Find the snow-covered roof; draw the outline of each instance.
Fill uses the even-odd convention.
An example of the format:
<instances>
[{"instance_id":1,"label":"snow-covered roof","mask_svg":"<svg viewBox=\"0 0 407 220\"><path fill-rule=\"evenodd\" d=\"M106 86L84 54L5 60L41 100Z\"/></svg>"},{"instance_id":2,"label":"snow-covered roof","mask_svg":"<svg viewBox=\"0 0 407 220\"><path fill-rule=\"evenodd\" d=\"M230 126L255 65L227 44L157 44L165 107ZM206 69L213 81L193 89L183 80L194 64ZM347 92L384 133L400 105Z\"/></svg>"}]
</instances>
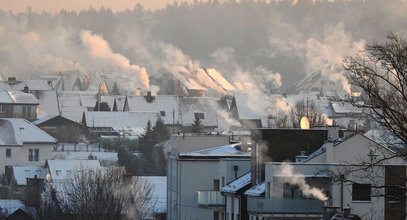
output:
<instances>
[{"instance_id":1,"label":"snow-covered roof","mask_svg":"<svg viewBox=\"0 0 407 220\"><path fill-rule=\"evenodd\" d=\"M349 103L345 102L334 102L331 104L333 109L335 113L343 114L344 113L362 113L362 108L360 108L356 107Z\"/></svg>"},{"instance_id":2,"label":"snow-covered roof","mask_svg":"<svg viewBox=\"0 0 407 220\"><path fill-rule=\"evenodd\" d=\"M222 187L220 191L226 193L235 193L239 190L247 186L251 183L251 172L249 172L227 184L226 186Z\"/></svg>"},{"instance_id":3,"label":"snow-covered roof","mask_svg":"<svg viewBox=\"0 0 407 220\"><path fill-rule=\"evenodd\" d=\"M86 107L78 106L63 106L65 107L61 107L61 115L64 117L76 122L80 122L82 121L83 113L87 111L87 109Z\"/></svg>"},{"instance_id":4,"label":"snow-covered roof","mask_svg":"<svg viewBox=\"0 0 407 220\"><path fill-rule=\"evenodd\" d=\"M58 115L60 114L59 103L56 91L44 91L40 92L38 100L39 104L38 108L39 110L38 116L53 115Z\"/></svg>"},{"instance_id":5,"label":"snow-covered roof","mask_svg":"<svg viewBox=\"0 0 407 220\"><path fill-rule=\"evenodd\" d=\"M214 109L218 108L217 104L217 100L213 98L207 98L197 97L195 98L187 98L181 99L181 108L182 124L188 126L193 124L195 120L195 114L198 113L203 113L204 115L204 119L201 119L201 124L204 126L218 126L217 115L216 111Z\"/></svg>"},{"instance_id":6,"label":"snow-covered roof","mask_svg":"<svg viewBox=\"0 0 407 220\"><path fill-rule=\"evenodd\" d=\"M250 152L245 152L237 149L236 147L241 145L239 144L230 144L228 145L220 146L189 152L180 153L179 156L182 157L232 157L250 157Z\"/></svg>"},{"instance_id":7,"label":"snow-covered roof","mask_svg":"<svg viewBox=\"0 0 407 220\"><path fill-rule=\"evenodd\" d=\"M118 111L123 111L125 100L125 96L117 95L110 95L108 96L101 96L101 102L106 102L110 108L111 111L113 111L114 103L116 100L117 110Z\"/></svg>"},{"instance_id":8,"label":"snow-covered roof","mask_svg":"<svg viewBox=\"0 0 407 220\"><path fill-rule=\"evenodd\" d=\"M148 120L154 125L159 116L157 112L106 112L100 111L102 112L84 112L85 125L88 127L110 127L116 129L140 128L144 129L147 125Z\"/></svg>"},{"instance_id":9,"label":"snow-covered roof","mask_svg":"<svg viewBox=\"0 0 407 220\"><path fill-rule=\"evenodd\" d=\"M49 115L45 116L37 120L32 122L34 125L38 125L43 123L54 118L58 116L59 115Z\"/></svg>"},{"instance_id":10,"label":"snow-covered roof","mask_svg":"<svg viewBox=\"0 0 407 220\"><path fill-rule=\"evenodd\" d=\"M172 75L176 78L189 90L207 90L206 88L202 86L193 79L193 75L184 67L180 66L179 67L171 68L169 70Z\"/></svg>"},{"instance_id":11,"label":"snow-covered roof","mask_svg":"<svg viewBox=\"0 0 407 220\"><path fill-rule=\"evenodd\" d=\"M40 166L13 166L13 176L18 186L19 185L26 185L27 183L27 178L34 178L36 175L38 179L45 179L46 176L48 172L48 169L44 167Z\"/></svg>"},{"instance_id":12,"label":"snow-covered roof","mask_svg":"<svg viewBox=\"0 0 407 220\"><path fill-rule=\"evenodd\" d=\"M179 114L179 96L161 95L158 96L153 96L154 99L150 102L147 101L145 96L128 96L127 99L128 111L133 112L155 112L160 113L161 117L164 120L165 124L173 124L174 121L175 124L180 123Z\"/></svg>"},{"instance_id":13,"label":"snow-covered roof","mask_svg":"<svg viewBox=\"0 0 407 220\"><path fill-rule=\"evenodd\" d=\"M37 105L39 104L37 99L35 98L33 94L29 93L25 93L21 91L17 90L0 90L0 103L17 104L30 104Z\"/></svg>"},{"instance_id":14,"label":"snow-covered roof","mask_svg":"<svg viewBox=\"0 0 407 220\"><path fill-rule=\"evenodd\" d=\"M153 200L150 204L152 207L151 208L154 213L164 213L166 212L167 202L167 177L165 176L140 176L139 178L142 180L146 181L151 184L153 193L152 198L153 196Z\"/></svg>"},{"instance_id":15,"label":"snow-covered roof","mask_svg":"<svg viewBox=\"0 0 407 220\"><path fill-rule=\"evenodd\" d=\"M0 145L22 145L25 143L56 143L57 140L42 130L31 123L24 119L18 118L4 118L0 120Z\"/></svg>"},{"instance_id":16,"label":"snow-covered roof","mask_svg":"<svg viewBox=\"0 0 407 220\"><path fill-rule=\"evenodd\" d=\"M260 120L266 118L266 115L267 109L271 104L271 100L259 93L260 94L252 93L254 94L240 93L235 93L234 98L236 105L239 120L244 120L246 119L251 120L255 119L256 120Z\"/></svg>"},{"instance_id":17,"label":"snow-covered roof","mask_svg":"<svg viewBox=\"0 0 407 220\"><path fill-rule=\"evenodd\" d=\"M95 171L101 168L101 166L99 160L47 160L47 162L46 163L52 178L52 180L63 180L67 178L71 173L83 168L86 169Z\"/></svg>"},{"instance_id":18,"label":"snow-covered roof","mask_svg":"<svg viewBox=\"0 0 407 220\"><path fill-rule=\"evenodd\" d=\"M25 89L24 88L26 85L30 91L34 91L32 90L39 91L47 91L52 90L52 86L45 80L31 80L17 81L14 83L10 83L9 81L5 80L1 81L0 82L0 89L4 89L21 90L21 91Z\"/></svg>"},{"instance_id":19,"label":"snow-covered roof","mask_svg":"<svg viewBox=\"0 0 407 220\"><path fill-rule=\"evenodd\" d=\"M249 196L260 196L265 193L266 182L261 182L263 183L260 183L256 185L245 191L244 195Z\"/></svg>"},{"instance_id":20,"label":"snow-covered roof","mask_svg":"<svg viewBox=\"0 0 407 220\"><path fill-rule=\"evenodd\" d=\"M215 69L205 68L206 73L217 83L221 86L222 86L224 90L229 91L233 91L237 89L231 84L223 77L221 73L220 73Z\"/></svg>"},{"instance_id":21,"label":"snow-covered roof","mask_svg":"<svg viewBox=\"0 0 407 220\"><path fill-rule=\"evenodd\" d=\"M23 202L19 200L5 200L1 199L0 202L0 214L5 215L5 217L7 217L11 215L19 209L21 210L30 216L34 219L36 219L37 215L35 208L25 206Z\"/></svg>"},{"instance_id":22,"label":"snow-covered roof","mask_svg":"<svg viewBox=\"0 0 407 220\"><path fill-rule=\"evenodd\" d=\"M391 131L387 130L368 130L364 135L369 138L380 144L390 147L402 148L406 146L406 143L405 143L400 139L394 135Z\"/></svg>"},{"instance_id":23,"label":"snow-covered roof","mask_svg":"<svg viewBox=\"0 0 407 220\"><path fill-rule=\"evenodd\" d=\"M70 151L53 151L52 153L52 157L54 158L72 160L84 160L88 159L90 155L96 157L94 158L100 161L108 161L117 162L118 160L117 152L94 152L96 151L88 152L82 152L76 151L78 152Z\"/></svg>"}]
</instances>

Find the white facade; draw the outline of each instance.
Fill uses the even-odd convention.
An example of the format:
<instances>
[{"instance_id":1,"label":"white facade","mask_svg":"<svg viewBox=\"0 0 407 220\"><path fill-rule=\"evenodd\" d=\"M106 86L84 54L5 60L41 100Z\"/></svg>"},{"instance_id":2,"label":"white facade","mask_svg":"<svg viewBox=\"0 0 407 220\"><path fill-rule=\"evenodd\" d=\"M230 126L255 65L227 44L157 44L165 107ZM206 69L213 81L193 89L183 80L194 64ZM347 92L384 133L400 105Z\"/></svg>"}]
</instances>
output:
<instances>
[{"instance_id":1,"label":"white facade","mask_svg":"<svg viewBox=\"0 0 407 220\"><path fill-rule=\"evenodd\" d=\"M224 209L225 201L219 190L223 184L234 179L235 175L240 176L249 170L249 153L242 152L234 148L234 144L225 146L217 147L180 154L180 156L173 156L169 158L167 168L168 184L167 199L168 203L167 212L167 219L200 219L204 220L209 219L224 219ZM234 166L238 166L235 174Z\"/></svg>"}]
</instances>

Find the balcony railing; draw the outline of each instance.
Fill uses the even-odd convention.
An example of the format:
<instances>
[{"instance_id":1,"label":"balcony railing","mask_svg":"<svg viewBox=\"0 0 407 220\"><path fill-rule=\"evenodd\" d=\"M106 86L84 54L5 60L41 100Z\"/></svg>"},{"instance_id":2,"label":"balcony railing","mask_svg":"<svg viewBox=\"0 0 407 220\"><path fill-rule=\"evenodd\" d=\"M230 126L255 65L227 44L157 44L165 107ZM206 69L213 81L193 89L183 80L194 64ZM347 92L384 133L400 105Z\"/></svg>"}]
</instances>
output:
<instances>
[{"instance_id":1,"label":"balcony railing","mask_svg":"<svg viewBox=\"0 0 407 220\"><path fill-rule=\"evenodd\" d=\"M221 206L225 205L225 201L224 196L221 195L220 191L198 191L198 205L205 206Z\"/></svg>"},{"instance_id":2,"label":"balcony railing","mask_svg":"<svg viewBox=\"0 0 407 220\"><path fill-rule=\"evenodd\" d=\"M319 200L311 199L291 199L271 198L253 197L249 197L247 202L248 206L247 205L248 211L258 213L284 213L289 214L287 213L298 214L309 214L322 213L323 202Z\"/></svg>"}]
</instances>

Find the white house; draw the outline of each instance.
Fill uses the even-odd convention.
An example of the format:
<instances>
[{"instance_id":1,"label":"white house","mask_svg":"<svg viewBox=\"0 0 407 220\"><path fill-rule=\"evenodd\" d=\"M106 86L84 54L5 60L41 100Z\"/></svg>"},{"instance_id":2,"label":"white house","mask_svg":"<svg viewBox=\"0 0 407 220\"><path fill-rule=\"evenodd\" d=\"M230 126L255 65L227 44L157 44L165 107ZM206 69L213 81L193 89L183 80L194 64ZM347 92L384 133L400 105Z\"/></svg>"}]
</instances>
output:
<instances>
[{"instance_id":1,"label":"white house","mask_svg":"<svg viewBox=\"0 0 407 220\"><path fill-rule=\"evenodd\" d=\"M11 166L39 166L44 164L46 160L51 158L53 147L57 142L57 140L25 119L19 119L0 119L0 174L11 175Z\"/></svg>"},{"instance_id":2,"label":"white house","mask_svg":"<svg viewBox=\"0 0 407 220\"><path fill-rule=\"evenodd\" d=\"M167 167L168 184L167 197L168 204L167 213L167 219L224 219L225 215L224 212L225 200L220 192L220 188L237 177L249 171L249 161L250 153L239 150L239 144L231 144L189 152L179 153L178 156L170 156Z\"/></svg>"},{"instance_id":3,"label":"white house","mask_svg":"<svg viewBox=\"0 0 407 220\"><path fill-rule=\"evenodd\" d=\"M246 191L248 204L247 208L251 219L290 219L294 218L309 219L318 219L322 217L324 204L333 207L337 207L341 210L348 209L363 219L404 219L406 209L401 190L397 186L406 186L406 162L398 157L389 160L379 161L386 156L394 155L393 151L386 147L361 134L354 134L344 138L328 141L319 149L307 156L301 155L297 163L269 162L265 163L265 181L253 187L259 189L260 193L256 194L251 190ZM305 184L311 186L306 188Z\"/></svg>"}]
</instances>

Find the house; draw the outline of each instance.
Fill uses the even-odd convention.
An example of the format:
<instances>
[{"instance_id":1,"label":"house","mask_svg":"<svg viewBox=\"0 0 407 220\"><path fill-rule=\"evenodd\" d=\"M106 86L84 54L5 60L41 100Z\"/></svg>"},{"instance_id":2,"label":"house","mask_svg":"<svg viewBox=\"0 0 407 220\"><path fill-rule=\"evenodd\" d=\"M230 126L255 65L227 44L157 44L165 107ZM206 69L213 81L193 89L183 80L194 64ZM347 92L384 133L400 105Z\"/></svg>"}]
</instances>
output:
<instances>
[{"instance_id":1,"label":"house","mask_svg":"<svg viewBox=\"0 0 407 220\"><path fill-rule=\"evenodd\" d=\"M198 120L200 121L201 129L202 133L214 131L218 126L218 116L216 110L218 108L217 104L217 100L213 98L193 97L188 97L184 98L180 98L180 102L181 106L180 108L181 114L182 128L181 132L188 132L186 133L192 132L192 127L194 123Z\"/></svg>"},{"instance_id":2,"label":"house","mask_svg":"<svg viewBox=\"0 0 407 220\"><path fill-rule=\"evenodd\" d=\"M33 94L22 92L18 90L0 90L0 118L24 118L31 121L37 119L37 113L38 101Z\"/></svg>"},{"instance_id":3,"label":"house","mask_svg":"<svg viewBox=\"0 0 407 220\"><path fill-rule=\"evenodd\" d=\"M50 91L53 89L50 81L37 79L36 80L32 79L27 80L19 81L14 77L10 77L6 80L1 80L0 83L0 90L17 90L29 92L35 94L36 94L41 91Z\"/></svg>"},{"instance_id":4,"label":"house","mask_svg":"<svg viewBox=\"0 0 407 220\"><path fill-rule=\"evenodd\" d=\"M50 159L54 145L56 145L57 141L56 139L31 123L24 119L0 119L0 174L6 174L9 178L11 175L11 166L36 166L43 165L47 159Z\"/></svg>"},{"instance_id":5,"label":"house","mask_svg":"<svg viewBox=\"0 0 407 220\"><path fill-rule=\"evenodd\" d=\"M127 96L125 101L124 108L124 112L154 112L159 113L160 117L164 120L164 123L168 126L173 126L177 128L180 126L177 126L181 123L180 108L180 101L178 96L163 95L153 96L150 91L144 96Z\"/></svg>"},{"instance_id":6,"label":"house","mask_svg":"<svg viewBox=\"0 0 407 220\"><path fill-rule=\"evenodd\" d=\"M221 193L225 196L225 217L224 219L228 220L233 219L238 220L243 219L247 219L248 214L247 213L247 198L243 193L250 188L251 184L251 173L249 172L239 177L235 176L233 180L224 186L220 189ZM232 168L236 169L235 167Z\"/></svg>"},{"instance_id":7,"label":"house","mask_svg":"<svg viewBox=\"0 0 407 220\"><path fill-rule=\"evenodd\" d=\"M0 200L0 216L5 218L6 219L15 220L13 219L24 220L33 220L37 219L37 213L35 209L36 208L26 206L22 201L18 200Z\"/></svg>"},{"instance_id":8,"label":"house","mask_svg":"<svg viewBox=\"0 0 407 220\"><path fill-rule=\"evenodd\" d=\"M45 164L45 167L49 170L50 178L52 179L48 180L53 183L60 183L67 179L69 176L81 169L86 169L94 172L101 169L102 168L100 164L99 160L93 159L90 160L88 159L84 160L47 160Z\"/></svg>"},{"instance_id":9,"label":"house","mask_svg":"<svg viewBox=\"0 0 407 220\"><path fill-rule=\"evenodd\" d=\"M82 122L89 130L92 135L116 135L116 136L120 135L124 132L128 134L135 135L140 135L144 133L144 130L149 120L153 126L159 118L159 114L156 112L98 112L91 112L84 112Z\"/></svg>"},{"instance_id":10,"label":"house","mask_svg":"<svg viewBox=\"0 0 407 220\"><path fill-rule=\"evenodd\" d=\"M61 143L76 143L85 142L94 138L91 137L87 127L80 123L71 120L60 115L49 115L33 122L33 124L40 128L52 136L56 139Z\"/></svg>"},{"instance_id":11,"label":"house","mask_svg":"<svg viewBox=\"0 0 407 220\"><path fill-rule=\"evenodd\" d=\"M327 216L323 210L329 209L350 210L356 215L364 219L404 219L406 211L404 197L398 186L405 187L405 180L407 163L402 159L397 157L377 163L382 158L394 155L392 150L361 134L354 134L343 137L334 136L335 132L330 132L330 139L309 155L303 153L297 158L297 162L265 162L265 180L252 186L258 190L250 189L244 193L248 196L248 213L251 219L290 219L294 218L309 219L330 219L333 215Z\"/></svg>"},{"instance_id":12,"label":"house","mask_svg":"<svg viewBox=\"0 0 407 220\"><path fill-rule=\"evenodd\" d=\"M107 95L109 96L102 95L101 98L101 102L103 102L107 103L111 111L120 112L122 112L124 108L124 104L125 102L126 96L118 95Z\"/></svg>"},{"instance_id":13,"label":"house","mask_svg":"<svg viewBox=\"0 0 407 220\"><path fill-rule=\"evenodd\" d=\"M235 93L231 103L230 109L232 117L241 123L243 128L247 129L256 128L268 127L268 124L266 112L268 112L269 105L271 105L271 102L268 97L259 94Z\"/></svg>"},{"instance_id":14,"label":"house","mask_svg":"<svg viewBox=\"0 0 407 220\"><path fill-rule=\"evenodd\" d=\"M331 101L330 106L332 110L332 114L328 115L330 119L334 120L336 125L340 126L354 130L363 129L361 130L365 130L370 127L369 126L368 116L364 110L365 109L354 106L350 103L346 102L332 102Z\"/></svg>"},{"instance_id":15,"label":"house","mask_svg":"<svg viewBox=\"0 0 407 220\"><path fill-rule=\"evenodd\" d=\"M168 178L167 203L168 203L167 212L167 219L223 219L225 215L224 212L225 201L220 192L220 188L236 176L240 176L249 171L249 161L250 153L239 150L240 148L239 144L229 144L227 145L214 147L188 152L181 153L169 157L167 166L168 170L167 174ZM230 161L222 162L227 159Z\"/></svg>"}]
</instances>

